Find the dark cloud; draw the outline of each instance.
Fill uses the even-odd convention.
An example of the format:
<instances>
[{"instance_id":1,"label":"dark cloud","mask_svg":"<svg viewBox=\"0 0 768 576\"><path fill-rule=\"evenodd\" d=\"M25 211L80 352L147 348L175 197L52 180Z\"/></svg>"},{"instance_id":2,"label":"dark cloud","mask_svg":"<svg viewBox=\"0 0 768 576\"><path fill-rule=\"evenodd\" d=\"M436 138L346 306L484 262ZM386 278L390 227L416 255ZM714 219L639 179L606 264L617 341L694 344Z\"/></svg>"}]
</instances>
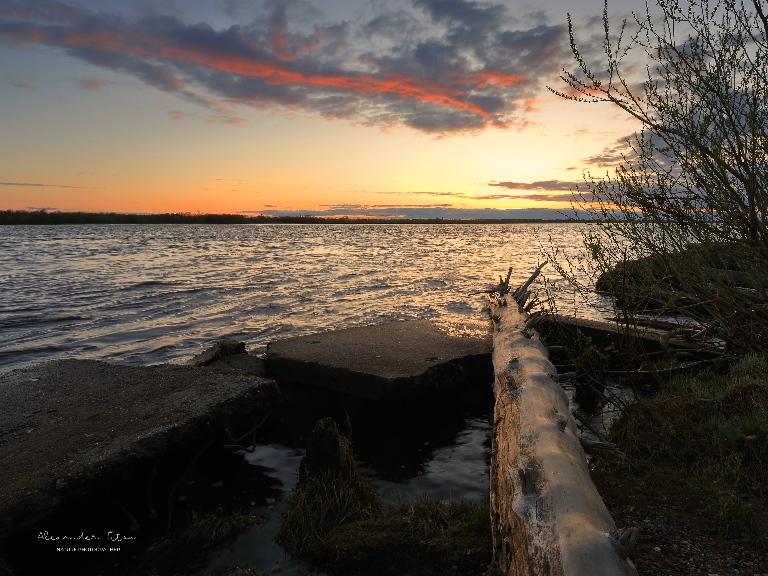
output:
<instances>
[{"instance_id":1,"label":"dark cloud","mask_svg":"<svg viewBox=\"0 0 768 576\"><path fill-rule=\"evenodd\" d=\"M404 204L396 205L386 204L380 205L342 204L321 205L324 209L333 210L348 210L352 209L357 210L401 210L408 209L441 208L451 208L452 204Z\"/></svg>"},{"instance_id":2,"label":"dark cloud","mask_svg":"<svg viewBox=\"0 0 768 576\"><path fill-rule=\"evenodd\" d=\"M499 34L499 44L507 50L517 53L521 64L528 70L534 71L543 66L547 66L554 62L563 61L562 29L557 26L540 25L528 30L506 31Z\"/></svg>"},{"instance_id":3,"label":"dark cloud","mask_svg":"<svg viewBox=\"0 0 768 576\"><path fill-rule=\"evenodd\" d=\"M444 191L411 191L407 192L397 191L375 191L375 193L389 195L426 196L440 196L476 200L498 200L521 199L539 201L572 202L577 196L582 195L587 188L584 182L569 182L553 180L527 183L507 182L493 182L486 184L489 186L503 188L510 190L519 190L526 193L516 192L486 194L480 195L471 193ZM564 193L546 193L564 191Z\"/></svg>"},{"instance_id":4,"label":"dark cloud","mask_svg":"<svg viewBox=\"0 0 768 576\"><path fill-rule=\"evenodd\" d=\"M578 192L558 194L539 193L537 194L504 194L480 196L475 199L482 200L521 199L533 201L566 202L584 201L589 202L593 202L597 200L597 196L584 188L584 190Z\"/></svg>"},{"instance_id":5,"label":"dark cloud","mask_svg":"<svg viewBox=\"0 0 768 576\"><path fill-rule=\"evenodd\" d=\"M511 29L511 18L503 4L455 0L414 0L410 9L381 13L364 22L321 22L316 11L306 2L267 2L268 10L247 24L218 28L154 12L139 19L50 2L12 1L0 8L0 42L20 49L39 44L56 47L85 62L132 76L156 88L213 110L215 120L235 123L234 106L241 103L260 109L277 107L383 127L403 125L432 134L475 131L491 126L520 126L542 78L552 77L568 59L565 27L540 25L526 30Z\"/></svg>"},{"instance_id":6,"label":"dark cloud","mask_svg":"<svg viewBox=\"0 0 768 576\"><path fill-rule=\"evenodd\" d=\"M412 14L404 10L386 12L376 16L362 26L362 32L367 37L378 37L385 40L416 34L422 32L424 28L413 16Z\"/></svg>"},{"instance_id":7,"label":"dark cloud","mask_svg":"<svg viewBox=\"0 0 768 576\"><path fill-rule=\"evenodd\" d=\"M650 133L641 134L633 133L633 134L620 138L607 146L599 153L583 159L589 166L609 169L615 169L621 166L637 165L641 160L638 152L641 148L641 141L644 141L646 147L642 161L650 170L655 169L667 171L672 170L679 174L679 167L672 151L668 150L664 142Z\"/></svg>"},{"instance_id":8,"label":"dark cloud","mask_svg":"<svg viewBox=\"0 0 768 576\"><path fill-rule=\"evenodd\" d=\"M598 154L587 157L583 161L590 166L601 168L615 168L625 163L625 159L634 158L636 155L627 142L628 137L624 137L619 139L607 146Z\"/></svg>"},{"instance_id":9,"label":"dark cloud","mask_svg":"<svg viewBox=\"0 0 768 576\"><path fill-rule=\"evenodd\" d=\"M375 193L389 195L410 195L408 196L417 195L440 196L466 198L474 198L474 196L462 192L442 191L410 191L406 192L402 191L375 191ZM371 192L370 190L365 192Z\"/></svg>"},{"instance_id":10,"label":"dark cloud","mask_svg":"<svg viewBox=\"0 0 768 576\"><path fill-rule=\"evenodd\" d=\"M436 22L468 28L497 28L501 20L506 16L504 5L477 2L464 0L415 0L414 4L423 8Z\"/></svg>"},{"instance_id":11,"label":"dark cloud","mask_svg":"<svg viewBox=\"0 0 768 576\"><path fill-rule=\"evenodd\" d=\"M549 180L545 181L538 181L526 183L522 182L492 182L488 184L489 186L500 187L513 190L522 190L561 191L569 191L576 190L583 182L564 181L556 180Z\"/></svg>"},{"instance_id":12,"label":"dark cloud","mask_svg":"<svg viewBox=\"0 0 768 576\"><path fill-rule=\"evenodd\" d=\"M76 186L65 185L55 184L33 183L7 182L0 182L0 186L26 187L48 187L63 188L76 189L82 187Z\"/></svg>"},{"instance_id":13,"label":"dark cloud","mask_svg":"<svg viewBox=\"0 0 768 576\"><path fill-rule=\"evenodd\" d=\"M533 201L576 202L597 202L598 198L584 181L579 182L571 181L550 180L526 183L514 182L490 182L489 186L501 187L510 190L522 190L528 193L497 194L475 197L479 200L522 199Z\"/></svg>"}]
</instances>

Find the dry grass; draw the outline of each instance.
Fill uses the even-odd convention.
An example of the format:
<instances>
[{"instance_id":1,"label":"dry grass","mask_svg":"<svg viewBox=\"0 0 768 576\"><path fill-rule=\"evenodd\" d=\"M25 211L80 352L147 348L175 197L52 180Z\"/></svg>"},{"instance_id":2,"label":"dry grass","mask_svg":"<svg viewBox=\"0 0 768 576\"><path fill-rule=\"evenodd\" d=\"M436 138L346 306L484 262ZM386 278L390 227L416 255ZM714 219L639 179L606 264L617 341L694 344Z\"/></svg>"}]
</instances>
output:
<instances>
[{"instance_id":1,"label":"dry grass","mask_svg":"<svg viewBox=\"0 0 768 576\"><path fill-rule=\"evenodd\" d=\"M261 517L238 512L226 513L220 508L214 513L198 516L194 515L178 539L186 542L197 541L208 541L223 540L235 536L250 526L263 523L265 519Z\"/></svg>"},{"instance_id":2,"label":"dry grass","mask_svg":"<svg viewBox=\"0 0 768 576\"><path fill-rule=\"evenodd\" d=\"M424 498L398 507L379 517L373 517L341 525L327 534L323 541L305 550L304 557L314 566L338 575L364 575L403 574L429 576L452 573L467 575L484 575L492 559L492 543L489 506L487 502L477 504L457 499L446 501L439 499Z\"/></svg>"},{"instance_id":3,"label":"dry grass","mask_svg":"<svg viewBox=\"0 0 768 576\"><path fill-rule=\"evenodd\" d=\"M300 554L308 548L321 541L331 531L342 524L369 518L381 517L381 513L376 492L373 486L358 473L350 441L336 431L339 450L339 468L335 471L331 470L314 475L303 473L290 501L281 526L275 540L291 553Z\"/></svg>"},{"instance_id":4,"label":"dry grass","mask_svg":"<svg viewBox=\"0 0 768 576\"><path fill-rule=\"evenodd\" d=\"M214 512L200 515L193 513L183 527L156 542L151 552L147 552L142 561L143 569L141 573L150 576L157 576L161 574L178 574L180 569L186 573L195 573L203 567L201 563L206 554L218 549L234 540L238 535L251 526L265 522L264 518L235 511L227 513L221 507ZM242 572L243 576L251 572Z\"/></svg>"},{"instance_id":5,"label":"dry grass","mask_svg":"<svg viewBox=\"0 0 768 576\"><path fill-rule=\"evenodd\" d=\"M220 573L216 576L264 576L267 574L265 572L251 568L245 567L235 567Z\"/></svg>"}]
</instances>

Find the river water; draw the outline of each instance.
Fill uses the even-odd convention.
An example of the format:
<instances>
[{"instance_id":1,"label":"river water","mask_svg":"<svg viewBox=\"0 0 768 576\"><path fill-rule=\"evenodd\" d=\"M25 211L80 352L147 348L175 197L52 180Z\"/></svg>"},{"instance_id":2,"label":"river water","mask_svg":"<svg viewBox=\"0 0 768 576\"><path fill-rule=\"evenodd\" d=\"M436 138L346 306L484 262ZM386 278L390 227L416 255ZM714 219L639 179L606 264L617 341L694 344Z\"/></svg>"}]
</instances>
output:
<instances>
[{"instance_id":1,"label":"river water","mask_svg":"<svg viewBox=\"0 0 768 576\"><path fill-rule=\"evenodd\" d=\"M250 349L258 349L274 339L327 330L407 319L427 318L453 333L470 334L486 331L488 322L482 311L484 297L467 295L485 287L513 266L513 282L520 283L543 259L543 249L558 249L564 254L577 254L584 225L562 224L332 225L138 225L0 226L0 371L43 360L68 357L99 359L131 365L184 361L221 338L245 341ZM547 276L555 282L555 296L560 313L577 310L581 316L595 316L550 267Z\"/></svg>"}]
</instances>

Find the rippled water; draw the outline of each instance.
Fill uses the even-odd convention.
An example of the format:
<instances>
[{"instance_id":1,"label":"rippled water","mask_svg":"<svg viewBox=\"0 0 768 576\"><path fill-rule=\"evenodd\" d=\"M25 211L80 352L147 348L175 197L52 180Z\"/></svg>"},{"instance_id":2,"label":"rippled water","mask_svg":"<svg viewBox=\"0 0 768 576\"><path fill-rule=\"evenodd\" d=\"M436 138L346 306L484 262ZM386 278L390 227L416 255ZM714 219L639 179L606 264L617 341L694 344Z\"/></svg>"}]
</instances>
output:
<instances>
[{"instance_id":1,"label":"rippled water","mask_svg":"<svg viewBox=\"0 0 768 576\"><path fill-rule=\"evenodd\" d=\"M522 281L542 259L541 242L574 254L580 244L580 225L567 224L365 225L142 225L46 226L0 226L0 370L35 361L63 357L95 358L135 365L185 360L218 339L241 339L254 349L285 336L405 319L428 318L458 333L482 332L487 324L481 310L485 297L467 294L482 289L513 265L513 280ZM566 311L574 306L573 295L566 290L557 293L559 308Z\"/></svg>"}]
</instances>

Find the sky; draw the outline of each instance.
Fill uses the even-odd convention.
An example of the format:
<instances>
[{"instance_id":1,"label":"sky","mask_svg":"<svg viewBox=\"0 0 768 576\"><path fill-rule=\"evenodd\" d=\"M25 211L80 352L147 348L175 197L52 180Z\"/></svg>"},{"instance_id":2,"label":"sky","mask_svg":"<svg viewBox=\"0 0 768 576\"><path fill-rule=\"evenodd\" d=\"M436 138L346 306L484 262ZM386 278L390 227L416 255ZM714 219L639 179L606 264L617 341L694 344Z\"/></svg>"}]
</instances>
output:
<instances>
[{"instance_id":1,"label":"sky","mask_svg":"<svg viewBox=\"0 0 768 576\"><path fill-rule=\"evenodd\" d=\"M581 53L596 56L602 48L602 0L541 1L397 0L90 0L61 2L0 0L0 209L159 213L164 212L476 218L549 217L541 209L568 211L573 191L586 172L600 176L615 165L621 142L639 126L608 104L582 104L559 99L546 88L562 88L561 70L574 68L567 32L567 13L571 13ZM644 8L639 2L620 0L608 5L612 21Z\"/></svg>"}]
</instances>

